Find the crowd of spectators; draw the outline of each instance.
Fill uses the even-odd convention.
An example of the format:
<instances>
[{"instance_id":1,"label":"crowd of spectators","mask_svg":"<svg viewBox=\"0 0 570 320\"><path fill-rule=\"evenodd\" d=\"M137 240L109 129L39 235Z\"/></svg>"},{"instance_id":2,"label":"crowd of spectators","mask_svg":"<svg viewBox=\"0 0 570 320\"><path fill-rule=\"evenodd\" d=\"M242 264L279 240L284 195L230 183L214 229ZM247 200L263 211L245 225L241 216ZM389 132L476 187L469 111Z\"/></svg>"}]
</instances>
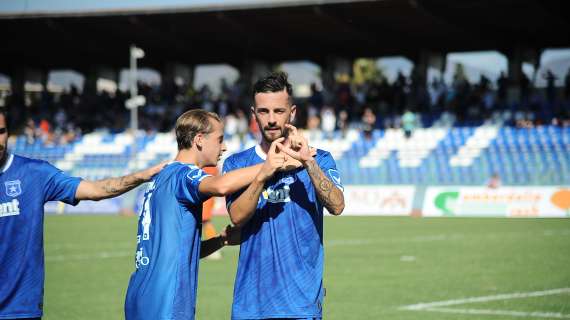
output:
<instances>
[{"instance_id":1,"label":"crowd of spectators","mask_svg":"<svg viewBox=\"0 0 570 320\"><path fill-rule=\"evenodd\" d=\"M570 126L570 69L561 89L555 87L555 77L549 70L544 74L547 84L545 89L536 89L524 73L518 87L519 96L516 103L507 102L509 82L504 72L494 84L482 75L478 83L470 83L460 71L449 85L437 79L426 85L414 72L407 78L401 71L393 83L384 78L373 81L366 81L357 85L348 81L338 81L328 90L323 90L316 84L311 84L311 96L295 101L299 107L296 125L312 131L319 130L327 137L332 137L335 131L345 132L350 127L360 128L368 138L376 128L402 128L408 138L416 127L427 123L445 112L455 115L457 125L478 125L496 111L505 111L511 115L506 124L523 127L547 124ZM130 111L125 108L125 102L129 97L128 93L118 90L113 93L104 91L96 93L80 92L75 86L70 89L59 94L44 92L23 97L8 96L5 103L11 115L10 129L24 135L29 143L40 140L48 144L63 144L72 141L84 133L96 130L105 130L115 133L129 129ZM146 105L141 108L139 114L139 127L148 132L163 132L171 130L178 115L190 108L201 108L216 112L225 119L226 133L244 138L249 131L255 135L260 134L249 116L251 101L247 85L239 80L232 84L222 80L219 94L214 94L207 84L197 89L187 85L179 85L173 82L154 87L140 82L137 91L146 97Z\"/></svg>"}]
</instances>

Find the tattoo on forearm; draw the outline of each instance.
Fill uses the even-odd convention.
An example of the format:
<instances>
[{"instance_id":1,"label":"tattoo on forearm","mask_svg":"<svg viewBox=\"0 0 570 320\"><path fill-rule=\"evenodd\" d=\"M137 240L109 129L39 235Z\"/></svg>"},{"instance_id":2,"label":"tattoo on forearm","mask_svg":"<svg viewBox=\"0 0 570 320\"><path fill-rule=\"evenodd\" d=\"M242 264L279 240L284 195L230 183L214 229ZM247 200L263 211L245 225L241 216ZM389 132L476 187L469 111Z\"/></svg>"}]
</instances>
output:
<instances>
[{"instance_id":1,"label":"tattoo on forearm","mask_svg":"<svg viewBox=\"0 0 570 320\"><path fill-rule=\"evenodd\" d=\"M113 194L117 192L117 189L112 185L112 181L106 181L103 186L103 190L104 189L106 193L111 194Z\"/></svg>"},{"instance_id":2,"label":"tattoo on forearm","mask_svg":"<svg viewBox=\"0 0 570 320\"><path fill-rule=\"evenodd\" d=\"M108 194L113 195L120 193L125 192L131 189L145 181L135 174L130 174L132 175L125 176L118 178L112 178L101 180L103 190Z\"/></svg>"},{"instance_id":3,"label":"tattoo on forearm","mask_svg":"<svg viewBox=\"0 0 570 320\"><path fill-rule=\"evenodd\" d=\"M311 162L307 167L307 170L316 188L318 198L322 201L323 205L330 211L335 211L344 204L344 198L342 192L337 188L333 184L323 173L315 162Z\"/></svg>"},{"instance_id":4,"label":"tattoo on forearm","mask_svg":"<svg viewBox=\"0 0 570 320\"><path fill-rule=\"evenodd\" d=\"M327 180L322 180L319 185L319 187L322 191L327 192L331 190L332 188L333 187L331 182Z\"/></svg>"}]
</instances>

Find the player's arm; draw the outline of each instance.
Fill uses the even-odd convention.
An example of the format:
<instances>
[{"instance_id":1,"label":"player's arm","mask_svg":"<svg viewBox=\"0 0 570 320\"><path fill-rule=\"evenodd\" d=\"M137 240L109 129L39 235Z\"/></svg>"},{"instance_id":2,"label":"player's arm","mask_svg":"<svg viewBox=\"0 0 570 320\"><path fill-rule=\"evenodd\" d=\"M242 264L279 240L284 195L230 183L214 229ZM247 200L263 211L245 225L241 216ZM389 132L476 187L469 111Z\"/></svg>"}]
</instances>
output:
<instances>
[{"instance_id":1,"label":"player's arm","mask_svg":"<svg viewBox=\"0 0 570 320\"><path fill-rule=\"evenodd\" d=\"M271 145L266 159L260 171L250 183L246 190L234 201L232 203L228 209L231 221L235 226L240 227L250 219L256 210L258 201L266 181L270 179L276 171L284 165L286 158L285 154L279 151L284 147L281 143L285 138L281 138L274 141Z\"/></svg>"},{"instance_id":2,"label":"player's arm","mask_svg":"<svg viewBox=\"0 0 570 320\"><path fill-rule=\"evenodd\" d=\"M227 245L239 245L241 242L241 229L234 227L228 225L224 231L223 231L217 236L207 240L202 241L201 244L200 258L204 258L208 256L223 247Z\"/></svg>"},{"instance_id":3,"label":"player's arm","mask_svg":"<svg viewBox=\"0 0 570 320\"><path fill-rule=\"evenodd\" d=\"M302 161L303 165L306 169L315 188L317 196L327 210L334 215L339 215L343 212L345 205L343 192L333 184L331 180L325 175L313 157L305 161Z\"/></svg>"},{"instance_id":4,"label":"player's arm","mask_svg":"<svg viewBox=\"0 0 570 320\"><path fill-rule=\"evenodd\" d=\"M326 209L333 215L339 215L343 212L345 205L343 192L338 188L333 183L323 172L316 161L311 154L307 141L304 137L298 134L296 128L290 125L285 125L290 132L289 136L291 148L283 149L283 151L287 153L292 157L300 161L306 169L315 188L317 196Z\"/></svg>"},{"instance_id":5,"label":"player's arm","mask_svg":"<svg viewBox=\"0 0 570 320\"><path fill-rule=\"evenodd\" d=\"M161 162L161 163L147 169L124 176L115 178L110 178L94 181L82 180L76 190L75 197L78 200L100 200L117 196L122 194L134 188L143 183L148 181L156 174L162 170L166 163L167 162Z\"/></svg>"},{"instance_id":6,"label":"player's arm","mask_svg":"<svg viewBox=\"0 0 570 320\"><path fill-rule=\"evenodd\" d=\"M256 165L240 169L217 176L209 176L200 183L199 188L200 193L211 196L224 196L237 191L247 186L254 178L258 173L262 166L262 164Z\"/></svg>"},{"instance_id":7,"label":"player's arm","mask_svg":"<svg viewBox=\"0 0 570 320\"><path fill-rule=\"evenodd\" d=\"M206 178L200 183L199 188L200 193L212 196L224 196L235 192L244 188L252 183L262 168L264 164L259 164L252 166L239 169L217 176L211 176ZM289 170L297 168L293 165L286 168L278 167L281 169ZM277 142L281 143L284 139L279 138ZM287 155L283 154L282 158Z\"/></svg>"}]
</instances>

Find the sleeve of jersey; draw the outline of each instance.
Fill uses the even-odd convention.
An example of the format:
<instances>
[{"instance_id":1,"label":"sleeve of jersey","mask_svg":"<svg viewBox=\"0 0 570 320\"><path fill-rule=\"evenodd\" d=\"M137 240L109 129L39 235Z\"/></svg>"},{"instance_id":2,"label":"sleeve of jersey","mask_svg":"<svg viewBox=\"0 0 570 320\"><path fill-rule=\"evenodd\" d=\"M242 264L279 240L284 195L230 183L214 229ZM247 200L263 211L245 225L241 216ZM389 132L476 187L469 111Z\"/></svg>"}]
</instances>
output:
<instances>
[{"instance_id":1,"label":"sleeve of jersey","mask_svg":"<svg viewBox=\"0 0 570 320\"><path fill-rule=\"evenodd\" d=\"M336 162L334 160L332 156L329 152L323 152L323 153L318 162L319 166L323 172L333 183L339 189L344 192L344 187L343 187L340 174L336 166Z\"/></svg>"},{"instance_id":2,"label":"sleeve of jersey","mask_svg":"<svg viewBox=\"0 0 570 320\"><path fill-rule=\"evenodd\" d=\"M222 174L225 174L232 171L240 168L235 162L235 158L233 157L229 157L224 161ZM243 191L244 190L240 190L240 191L234 193L226 196L226 207L229 212L229 209L231 205L239 196Z\"/></svg>"},{"instance_id":3,"label":"sleeve of jersey","mask_svg":"<svg viewBox=\"0 0 570 320\"><path fill-rule=\"evenodd\" d=\"M76 205L80 202L75 197L77 189L82 179L77 177L72 177L66 174L57 168L46 162L41 168L42 171L47 178L45 188L44 198L46 202L49 201L60 201L72 205Z\"/></svg>"},{"instance_id":4,"label":"sleeve of jersey","mask_svg":"<svg viewBox=\"0 0 570 320\"><path fill-rule=\"evenodd\" d=\"M183 174L181 186L181 190L180 190L185 201L194 204L198 204L204 201L209 195L204 194L199 191L199 186L202 181L206 178L211 176L201 169L197 167L193 166L189 166L187 170L180 172Z\"/></svg>"}]
</instances>

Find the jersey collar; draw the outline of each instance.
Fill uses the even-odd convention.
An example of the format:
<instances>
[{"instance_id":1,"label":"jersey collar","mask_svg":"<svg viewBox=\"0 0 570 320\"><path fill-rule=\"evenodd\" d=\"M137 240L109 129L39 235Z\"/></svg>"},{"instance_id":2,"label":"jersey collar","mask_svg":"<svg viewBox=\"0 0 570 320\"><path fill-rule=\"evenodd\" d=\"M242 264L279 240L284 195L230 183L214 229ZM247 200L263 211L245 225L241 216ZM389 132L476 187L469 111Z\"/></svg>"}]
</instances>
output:
<instances>
[{"instance_id":1,"label":"jersey collar","mask_svg":"<svg viewBox=\"0 0 570 320\"><path fill-rule=\"evenodd\" d=\"M265 161L267 157L266 153L263 150L260 145L261 144L257 144L255 147L255 151L258 156L263 160Z\"/></svg>"}]
</instances>

